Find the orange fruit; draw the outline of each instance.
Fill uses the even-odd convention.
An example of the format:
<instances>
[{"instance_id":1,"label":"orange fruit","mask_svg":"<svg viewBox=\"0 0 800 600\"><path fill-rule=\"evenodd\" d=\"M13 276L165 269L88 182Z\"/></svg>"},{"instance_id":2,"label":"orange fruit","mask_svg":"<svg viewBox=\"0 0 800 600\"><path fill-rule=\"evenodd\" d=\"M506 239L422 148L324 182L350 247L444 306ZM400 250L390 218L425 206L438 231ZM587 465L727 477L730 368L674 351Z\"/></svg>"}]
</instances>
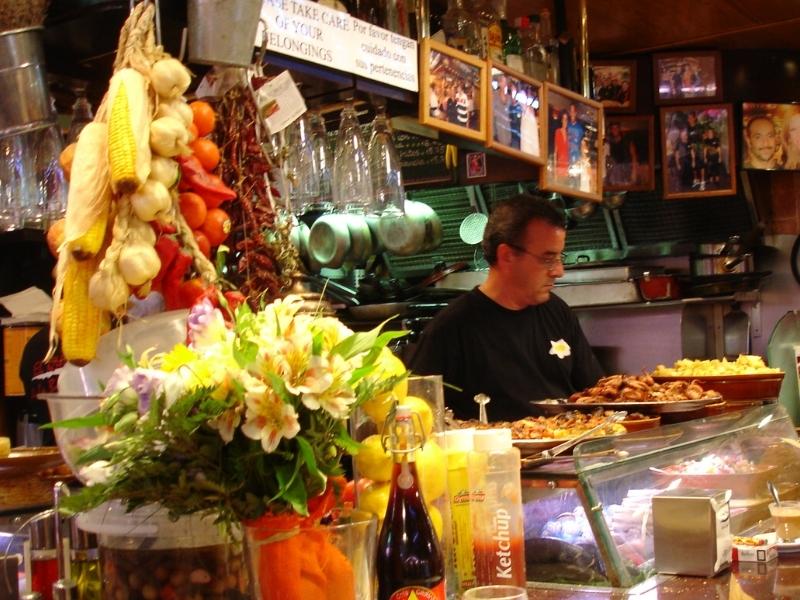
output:
<instances>
[{"instance_id":1,"label":"orange fruit","mask_svg":"<svg viewBox=\"0 0 800 600\"><path fill-rule=\"evenodd\" d=\"M193 123L197 128L199 136L205 136L213 131L215 124L216 116L213 109L210 104L204 101L194 101L189 105L193 112Z\"/></svg>"},{"instance_id":2,"label":"orange fruit","mask_svg":"<svg viewBox=\"0 0 800 600\"><path fill-rule=\"evenodd\" d=\"M198 138L190 143L190 147L198 160L206 171L212 171L218 166L220 159L220 152L218 146L212 141L206 138Z\"/></svg>"},{"instance_id":3,"label":"orange fruit","mask_svg":"<svg viewBox=\"0 0 800 600\"><path fill-rule=\"evenodd\" d=\"M198 130L195 124L193 122L189 124L188 128L189 134L189 138L190 142L196 140L199 136Z\"/></svg>"},{"instance_id":4,"label":"orange fruit","mask_svg":"<svg viewBox=\"0 0 800 600\"><path fill-rule=\"evenodd\" d=\"M209 240L205 233L200 230L194 230L193 233L196 242L201 252L208 258L210 257L211 245Z\"/></svg>"},{"instance_id":5,"label":"orange fruit","mask_svg":"<svg viewBox=\"0 0 800 600\"><path fill-rule=\"evenodd\" d=\"M179 195L179 204L181 213L186 221L188 226L192 229L197 229L201 227L206 219L207 211L206 203L201 196L193 192L184 192Z\"/></svg>"},{"instance_id":6,"label":"orange fruit","mask_svg":"<svg viewBox=\"0 0 800 600\"><path fill-rule=\"evenodd\" d=\"M205 221L202 226L201 230L207 237L212 247L215 247L225 241L229 234L231 229L231 222L230 218L226 212L219 208L208 209Z\"/></svg>"}]
</instances>

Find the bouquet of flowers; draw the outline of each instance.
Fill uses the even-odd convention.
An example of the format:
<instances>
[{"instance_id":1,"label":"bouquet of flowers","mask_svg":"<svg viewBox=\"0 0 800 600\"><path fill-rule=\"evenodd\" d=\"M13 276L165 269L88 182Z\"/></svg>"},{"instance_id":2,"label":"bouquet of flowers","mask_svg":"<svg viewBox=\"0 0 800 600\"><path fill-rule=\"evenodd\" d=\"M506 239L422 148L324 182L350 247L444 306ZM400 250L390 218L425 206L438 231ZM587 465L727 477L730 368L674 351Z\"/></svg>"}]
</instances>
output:
<instances>
[{"instance_id":1,"label":"bouquet of flowers","mask_svg":"<svg viewBox=\"0 0 800 600\"><path fill-rule=\"evenodd\" d=\"M67 499L69 510L82 511L110 500L120 500L130 509L158 502L173 516L211 512L225 523L254 520L265 515L309 515L309 504L329 490L329 478L341 474L341 455L357 451L358 445L348 434L347 420L355 406L392 389L407 375L383 368L388 342L402 333L380 332L380 327L366 333L354 333L335 318L300 312L302 298L289 296L253 313L246 305L239 306L231 323L226 321L221 310L205 299L189 313L187 342L162 353L146 352L136 360L129 351L106 385L106 393L98 414L54 425L105 428L110 434L80 455L81 475L88 487Z\"/></svg>"}]
</instances>

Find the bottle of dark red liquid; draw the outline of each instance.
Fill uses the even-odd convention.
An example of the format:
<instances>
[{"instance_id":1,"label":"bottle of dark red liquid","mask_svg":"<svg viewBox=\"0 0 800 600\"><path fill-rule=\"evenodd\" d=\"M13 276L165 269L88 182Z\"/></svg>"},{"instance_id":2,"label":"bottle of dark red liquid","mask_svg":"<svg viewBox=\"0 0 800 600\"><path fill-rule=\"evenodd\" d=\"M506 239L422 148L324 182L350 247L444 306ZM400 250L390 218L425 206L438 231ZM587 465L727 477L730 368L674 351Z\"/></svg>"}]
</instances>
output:
<instances>
[{"instance_id":1,"label":"bottle of dark red liquid","mask_svg":"<svg viewBox=\"0 0 800 600\"><path fill-rule=\"evenodd\" d=\"M393 423L384 435L384 442L392 453L394 462L389 501L379 538L377 567L378 579L378 600L407 600L415 597L421 600L445 600L445 582L443 553L421 494L415 461L415 453L424 443L423 428L418 418L414 419L409 407L398 405Z\"/></svg>"}]
</instances>

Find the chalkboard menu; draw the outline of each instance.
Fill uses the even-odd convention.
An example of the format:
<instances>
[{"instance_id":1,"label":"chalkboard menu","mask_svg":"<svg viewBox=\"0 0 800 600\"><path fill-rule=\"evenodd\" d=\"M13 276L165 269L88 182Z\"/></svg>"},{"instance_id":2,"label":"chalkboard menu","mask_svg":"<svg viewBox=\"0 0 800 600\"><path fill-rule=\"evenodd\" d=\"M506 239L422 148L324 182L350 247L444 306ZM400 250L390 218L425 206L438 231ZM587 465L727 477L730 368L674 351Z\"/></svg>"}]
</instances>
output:
<instances>
[{"instance_id":1,"label":"chalkboard menu","mask_svg":"<svg viewBox=\"0 0 800 600\"><path fill-rule=\"evenodd\" d=\"M445 159L446 145L440 141L406 132L395 130L394 135L394 142L400 159L404 185L408 187L421 186L436 183L445 183L454 181L454 170L448 170ZM371 135L371 124L361 124L362 139L367 143ZM327 135L331 148L335 151L337 130L328 130Z\"/></svg>"},{"instance_id":2,"label":"chalkboard menu","mask_svg":"<svg viewBox=\"0 0 800 600\"><path fill-rule=\"evenodd\" d=\"M436 140L400 131L395 131L395 143L400 159L404 183L407 186L421 185L451 181L453 177L452 171L448 170L445 160L446 144Z\"/></svg>"}]
</instances>

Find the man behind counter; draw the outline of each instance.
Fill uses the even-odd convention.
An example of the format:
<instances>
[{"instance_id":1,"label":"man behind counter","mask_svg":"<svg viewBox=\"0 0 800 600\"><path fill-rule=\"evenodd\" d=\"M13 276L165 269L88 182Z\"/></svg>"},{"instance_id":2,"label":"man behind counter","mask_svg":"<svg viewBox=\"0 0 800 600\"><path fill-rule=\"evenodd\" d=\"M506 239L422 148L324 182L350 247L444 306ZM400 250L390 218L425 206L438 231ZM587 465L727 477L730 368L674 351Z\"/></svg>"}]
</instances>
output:
<instances>
[{"instance_id":1,"label":"man behind counter","mask_svg":"<svg viewBox=\"0 0 800 600\"><path fill-rule=\"evenodd\" d=\"M486 410L491 421L514 420L531 414L529 401L547 398L563 398L596 382L604 374L575 317L565 302L551 293L556 279L564 275L562 259L566 235L564 215L545 198L522 194L497 204L491 214L484 233L483 250L490 267L486 281L451 303L424 330L409 366L414 374L441 374L445 383L458 387L462 392L445 386L445 403L459 419L477 418L479 408L473 399L476 394L485 392L491 399Z\"/></svg>"}]
</instances>

